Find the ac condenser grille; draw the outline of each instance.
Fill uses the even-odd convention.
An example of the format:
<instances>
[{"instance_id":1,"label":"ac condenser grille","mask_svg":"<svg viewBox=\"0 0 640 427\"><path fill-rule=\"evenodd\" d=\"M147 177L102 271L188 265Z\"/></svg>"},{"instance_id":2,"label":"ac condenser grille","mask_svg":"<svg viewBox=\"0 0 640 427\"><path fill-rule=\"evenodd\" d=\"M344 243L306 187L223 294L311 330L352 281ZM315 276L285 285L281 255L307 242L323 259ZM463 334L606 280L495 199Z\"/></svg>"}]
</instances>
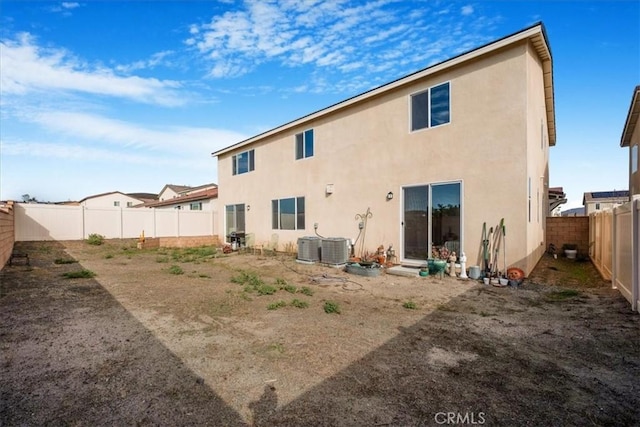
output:
<instances>
[{"instance_id":1,"label":"ac condenser grille","mask_svg":"<svg viewBox=\"0 0 640 427\"><path fill-rule=\"evenodd\" d=\"M321 259L323 263L332 264L345 264L348 260L348 242L346 238L327 238L321 240Z\"/></svg>"},{"instance_id":2,"label":"ac condenser grille","mask_svg":"<svg viewBox=\"0 0 640 427\"><path fill-rule=\"evenodd\" d=\"M320 244L321 238L310 236L312 237L306 237L298 238L297 244L298 246L298 254L297 259L303 261L316 262L320 261Z\"/></svg>"}]
</instances>

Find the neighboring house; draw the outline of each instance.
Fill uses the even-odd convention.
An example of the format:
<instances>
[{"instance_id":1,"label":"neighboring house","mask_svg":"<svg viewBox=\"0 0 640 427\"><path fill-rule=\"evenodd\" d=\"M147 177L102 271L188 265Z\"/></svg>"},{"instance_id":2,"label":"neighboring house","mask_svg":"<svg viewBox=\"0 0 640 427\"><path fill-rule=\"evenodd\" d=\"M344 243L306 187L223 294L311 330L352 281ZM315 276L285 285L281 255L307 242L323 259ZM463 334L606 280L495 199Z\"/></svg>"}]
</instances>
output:
<instances>
[{"instance_id":1,"label":"neighboring house","mask_svg":"<svg viewBox=\"0 0 640 427\"><path fill-rule=\"evenodd\" d=\"M201 210L210 211L214 211L218 208L216 204L218 193L217 185L212 188L207 188L187 193L183 195L179 195L173 198L164 200L160 200L144 204L138 207L162 209Z\"/></svg>"},{"instance_id":2,"label":"neighboring house","mask_svg":"<svg viewBox=\"0 0 640 427\"><path fill-rule=\"evenodd\" d=\"M482 263L482 224L495 227L505 218L507 246L498 258L501 270L503 254L509 266L517 266L529 274L545 251L545 224L549 209L548 188L549 147L556 143L552 57L542 23L526 29L212 153L218 158L219 206L226 213L219 216L221 235L229 235L231 231L251 233L257 243L276 242L280 249L297 242L298 237L318 235L352 239L356 254L392 245L398 261L406 265L422 265L439 247L460 247L467 254L468 266Z\"/></svg>"},{"instance_id":3,"label":"neighboring house","mask_svg":"<svg viewBox=\"0 0 640 427\"><path fill-rule=\"evenodd\" d=\"M610 209L623 204L629 201L629 191L611 191L589 192L585 192L583 196L583 204L586 215L606 209Z\"/></svg>"},{"instance_id":4,"label":"neighboring house","mask_svg":"<svg viewBox=\"0 0 640 427\"><path fill-rule=\"evenodd\" d=\"M585 207L576 207L578 208L574 208L566 210L561 212L561 216L584 216L585 214Z\"/></svg>"},{"instance_id":5,"label":"neighboring house","mask_svg":"<svg viewBox=\"0 0 640 427\"><path fill-rule=\"evenodd\" d=\"M638 126L638 122L640 114L640 86L636 86L632 98L621 139L620 147L629 147L629 160L628 164L629 176L629 191L630 199L635 195L640 195L640 173L638 169L640 158L639 148L640 144L640 126Z\"/></svg>"},{"instance_id":6,"label":"neighboring house","mask_svg":"<svg viewBox=\"0 0 640 427\"><path fill-rule=\"evenodd\" d=\"M79 204L85 207L89 207L93 208L98 207L118 207L125 208L137 206L149 201L148 196L154 196L148 193L137 193L126 194L118 191L110 192L89 196L79 201ZM140 197L141 194L145 197Z\"/></svg>"},{"instance_id":7,"label":"neighboring house","mask_svg":"<svg viewBox=\"0 0 640 427\"><path fill-rule=\"evenodd\" d=\"M194 187L181 185L176 185L168 184L164 186L158 197L158 201L164 201L183 196L190 195L194 193L217 188L217 184L211 183Z\"/></svg>"}]
</instances>

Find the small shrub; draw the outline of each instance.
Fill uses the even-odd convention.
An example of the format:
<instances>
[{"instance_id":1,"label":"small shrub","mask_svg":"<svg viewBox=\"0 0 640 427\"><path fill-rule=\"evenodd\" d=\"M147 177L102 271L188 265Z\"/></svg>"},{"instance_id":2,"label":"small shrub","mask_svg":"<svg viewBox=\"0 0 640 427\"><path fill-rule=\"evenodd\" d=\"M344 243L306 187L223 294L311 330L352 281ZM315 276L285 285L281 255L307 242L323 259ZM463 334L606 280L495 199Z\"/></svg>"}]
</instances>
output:
<instances>
[{"instance_id":1,"label":"small shrub","mask_svg":"<svg viewBox=\"0 0 640 427\"><path fill-rule=\"evenodd\" d=\"M269 285L263 284L259 286L256 289L259 295L271 295L273 294L278 290L274 287Z\"/></svg>"},{"instance_id":2,"label":"small shrub","mask_svg":"<svg viewBox=\"0 0 640 427\"><path fill-rule=\"evenodd\" d=\"M287 285L280 289L284 289L287 292L292 293L292 294L297 292L298 288L294 285Z\"/></svg>"},{"instance_id":3,"label":"small shrub","mask_svg":"<svg viewBox=\"0 0 640 427\"><path fill-rule=\"evenodd\" d=\"M279 343L276 343L269 345L269 349L277 352L278 353L283 353L285 350L285 348L283 344Z\"/></svg>"},{"instance_id":4,"label":"small shrub","mask_svg":"<svg viewBox=\"0 0 640 427\"><path fill-rule=\"evenodd\" d=\"M198 274L198 277L201 278L211 278L211 276L207 274L203 273Z\"/></svg>"},{"instance_id":5,"label":"small shrub","mask_svg":"<svg viewBox=\"0 0 640 427\"><path fill-rule=\"evenodd\" d=\"M184 274L184 270L179 266L177 265L172 265L168 270L170 274L179 275L180 275Z\"/></svg>"},{"instance_id":6,"label":"small shrub","mask_svg":"<svg viewBox=\"0 0 640 427\"><path fill-rule=\"evenodd\" d=\"M165 256L157 256L155 260L156 260L157 263L168 263L169 261L169 257Z\"/></svg>"},{"instance_id":7,"label":"small shrub","mask_svg":"<svg viewBox=\"0 0 640 427\"><path fill-rule=\"evenodd\" d=\"M112 254L107 254L103 257L106 259L110 259L114 258L114 255Z\"/></svg>"},{"instance_id":8,"label":"small shrub","mask_svg":"<svg viewBox=\"0 0 640 427\"><path fill-rule=\"evenodd\" d=\"M284 307L288 304L286 302L281 300L273 303L268 304L267 307L268 310L276 310L280 308Z\"/></svg>"},{"instance_id":9,"label":"small shrub","mask_svg":"<svg viewBox=\"0 0 640 427\"><path fill-rule=\"evenodd\" d=\"M290 304L292 306L298 308L308 308L309 305L308 302L296 299L293 299Z\"/></svg>"},{"instance_id":10,"label":"small shrub","mask_svg":"<svg viewBox=\"0 0 640 427\"><path fill-rule=\"evenodd\" d=\"M91 278L95 277L96 274L90 270L84 269L83 270L73 271L65 273L62 276L69 279L82 278Z\"/></svg>"},{"instance_id":11,"label":"small shrub","mask_svg":"<svg viewBox=\"0 0 640 427\"><path fill-rule=\"evenodd\" d=\"M553 291L549 293L546 295L549 300L554 301L559 301L579 296L580 292L576 290L572 289L565 289L563 290Z\"/></svg>"},{"instance_id":12,"label":"small shrub","mask_svg":"<svg viewBox=\"0 0 640 427\"><path fill-rule=\"evenodd\" d=\"M306 287L302 287L299 291L301 293L308 296L313 296L314 291L310 288L305 286Z\"/></svg>"},{"instance_id":13,"label":"small shrub","mask_svg":"<svg viewBox=\"0 0 640 427\"><path fill-rule=\"evenodd\" d=\"M78 261L71 259L58 258L54 260L55 265L56 264L70 264L75 263Z\"/></svg>"},{"instance_id":14,"label":"small shrub","mask_svg":"<svg viewBox=\"0 0 640 427\"><path fill-rule=\"evenodd\" d=\"M340 314L340 308L338 304L334 302L330 301L326 301L324 305L324 309L325 313L333 313Z\"/></svg>"},{"instance_id":15,"label":"small shrub","mask_svg":"<svg viewBox=\"0 0 640 427\"><path fill-rule=\"evenodd\" d=\"M91 245L102 245L104 242L105 237L101 235L96 233L92 233L94 234L90 234L86 240L87 243Z\"/></svg>"},{"instance_id":16,"label":"small shrub","mask_svg":"<svg viewBox=\"0 0 640 427\"><path fill-rule=\"evenodd\" d=\"M412 310L417 308L416 304L415 303L411 301L404 302L402 306L407 309L412 309Z\"/></svg>"},{"instance_id":17,"label":"small shrub","mask_svg":"<svg viewBox=\"0 0 640 427\"><path fill-rule=\"evenodd\" d=\"M263 282L255 273L251 272L240 271L237 275L231 278L231 282L236 283L242 285L249 285L257 287L263 284Z\"/></svg>"}]
</instances>

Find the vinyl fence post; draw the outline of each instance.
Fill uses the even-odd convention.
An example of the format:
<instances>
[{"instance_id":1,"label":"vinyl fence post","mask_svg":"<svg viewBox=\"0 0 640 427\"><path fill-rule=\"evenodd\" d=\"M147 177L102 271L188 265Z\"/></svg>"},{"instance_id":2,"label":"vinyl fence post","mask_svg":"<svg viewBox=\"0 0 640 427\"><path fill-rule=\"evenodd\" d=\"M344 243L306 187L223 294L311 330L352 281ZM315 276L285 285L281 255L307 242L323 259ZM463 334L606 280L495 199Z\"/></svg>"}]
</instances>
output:
<instances>
[{"instance_id":1,"label":"vinyl fence post","mask_svg":"<svg viewBox=\"0 0 640 427\"><path fill-rule=\"evenodd\" d=\"M631 207L631 229L632 233L631 250L631 257L632 273L631 277L632 281L631 285L632 291L632 310L640 312L640 232L640 197L633 199Z\"/></svg>"},{"instance_id":2,"label":"vinyl fence post","mask_svg":"<svg viewBox=\"0 0 640 427\"><path fill-rule=\"evenodd\" d=\"M614 207L612 210L611 231L611 256L612 264L611 268L612 274L612 289L617 289L616 282L617 284L618 267L617 269L618 262L616 262L618 258L617 251L618 244L617 233L617 224L619 216L618 213L618 208Z\"/></svg>"}]
</instances>

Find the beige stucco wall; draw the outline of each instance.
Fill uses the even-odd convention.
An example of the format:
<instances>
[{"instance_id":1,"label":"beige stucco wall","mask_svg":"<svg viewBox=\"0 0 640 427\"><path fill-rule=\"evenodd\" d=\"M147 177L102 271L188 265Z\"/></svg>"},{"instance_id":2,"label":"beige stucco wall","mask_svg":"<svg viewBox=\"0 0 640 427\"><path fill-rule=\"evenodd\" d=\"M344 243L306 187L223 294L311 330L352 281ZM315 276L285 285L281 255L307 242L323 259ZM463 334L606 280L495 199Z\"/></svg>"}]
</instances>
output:
<instances>
[{"instance_id":1,"label":"beige stucco wall","mask_svg":"<svg viewBox=\"0 0 640 427\"><path fill-rule=\"evenodd\" d=\"M448 182L462 182L462 244L471 265L480 263L482 225L496 226L503 217L507 228L507 264L519 266L529 272L537 260L537 249L544 235L544 218L532 225L527 220L527 176L535 177L536 185L542 184L538 177L546 173L547 148L540 150L540 123L545 121L541 66L535 59L525 41L487 57L471 61L387 92L346 109L323 116L304 126L285 130L248 147L221 155L218 162L219 206L222 214L225 205L241 203L250 206L246 213L246 232L255 233L256 241L269 241L275 232L280 244L296 243L298 237L314 235L313 223L318 223L318 233L326 237L344 237L354 239L359 235L356 214L364 214L369 207L373 215L368 221L365 244L371 252L380 245L393 245L402 259L402 187ZM445 125L415 132L409 130L409 94L447 81L451 82L451 122ZM271 230L271 199L305 196L306 206L306 230ZM315 134L315 152L313 157L296 161L294 134L313 127ZM251 148L255 149L255 171L241 175L231 176L231 156ZM325 195L326 184L333 184L334 194ZM220 217L219 229L224 230L225 214ZM390 202L385 197L390 190L395 194ZM528 159L537 164L528 166Z\"/></svg>"}]
</instances>

